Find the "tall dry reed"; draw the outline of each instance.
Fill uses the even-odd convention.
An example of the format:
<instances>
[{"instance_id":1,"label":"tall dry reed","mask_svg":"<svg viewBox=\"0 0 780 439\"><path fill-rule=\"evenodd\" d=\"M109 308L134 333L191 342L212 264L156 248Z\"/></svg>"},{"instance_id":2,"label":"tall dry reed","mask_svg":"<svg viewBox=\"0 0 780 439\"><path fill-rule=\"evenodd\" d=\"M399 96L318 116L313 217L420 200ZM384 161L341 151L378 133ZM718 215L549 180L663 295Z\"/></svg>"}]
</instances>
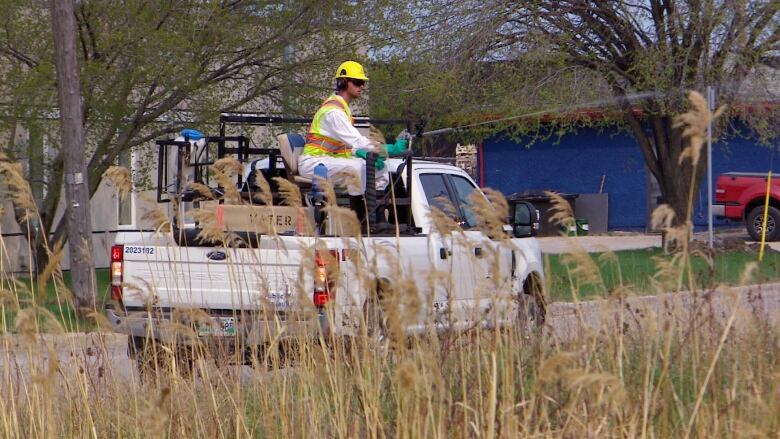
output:
<instances>
[{"instance_id":1,"label":"tall dry reed","mask_svg":"<svg viewBox=\"0 0 780 439\"><path fill-rule=\"evenodd\" d=\"M245 351L204 344L193 331L194 325L170 324L185 343L151 343L137 364L126 360L124 338L106 332L98 317L90 334L65 334L70 328L45 309L45 297L34 292L44 289L6 274L0 279L3 335L0 350L0 436L14 438L83 437L352 437L356 438L479 437L778 437L780 429L780 339L777 328L766 320L757 295L747 304L736 301L725 310L709 307L706 295L694 296L688 305L674 299L659 309L642 308L627 299L634 294L631 285L621 283L617 291L603 293L612 300L597 304L580 304L576 323L561 331L562 317L549 316L546 329L529 332L520 322L498 331L480 323L458 333L431 331L405 338L403 328L421 310L430 308L432 298L422 290L439 291L454 308L452 272L431 272L424 285L415 281L404 257L388 249L373 254L395 268L396 276L377 291L376 262L358 247L348 262L368 291L381 294L383 340L365 330L353 337L275 338L267 347L244 346L253 367L232 365L243 360ZM569 254L572 298L583 284L604 285L593 259L579 248ZM506 203L494 193L474 205L483 229L497 235L496 225L506 214ZM334 193L327 189L329 214L340 216L346 225L338 232L348 244L361 235L358 221L336 205ZM432 211L436 232L455 241L465 238L461 227L446 211ZM681 256L659 266L658 284L677 286L688 259ZM475 283L475 296L490 298L504 285L497 278ZM198 323L210 322L201 310L179 310L180 319ZM132 287L148 297L149 313L153 313L155 284L143 283ZM68 296L56 266L45 272L54 278L54 295ZM289 206L300 206L300 192L280 181ZM171 233L163 212L154 213L161 236ZM560 219L568 221L571 210L555 197ZM672 223L662 209L653 218L667 228ZM600 323L589 322L594 307L603 308ZM495 255L488 252L479 263L493 263ZM213 230L210 239L224 238L224 230ZM301 279L295 289L307 296ZM615 261L615 254L605 253L604 260ZM302 276L314 267L300 266ZM214 221L203 212L202 223ZM312 247L305 259L313 261ZM505 306L497 299L493 307Z\"/></svg>"}]
</instances>

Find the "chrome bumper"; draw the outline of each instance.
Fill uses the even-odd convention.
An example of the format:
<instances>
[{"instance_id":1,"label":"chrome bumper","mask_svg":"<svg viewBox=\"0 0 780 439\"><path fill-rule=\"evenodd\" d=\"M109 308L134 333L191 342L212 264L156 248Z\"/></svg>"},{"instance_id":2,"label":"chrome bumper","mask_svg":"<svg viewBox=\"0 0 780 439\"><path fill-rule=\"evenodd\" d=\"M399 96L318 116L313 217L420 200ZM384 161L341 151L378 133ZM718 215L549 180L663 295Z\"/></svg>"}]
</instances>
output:
<instances>
[{"instance_id":1,"label":"chrome bumper","mask_svg":"<svg viewBox=\"0 0 780 439\"><path fill-rule=\"evenodd\" d=\"M262 319L256 318L240 319L236 324L236 334L225 336L206 336L198 337L186 322L172 320L169 312L156 311L152 314L144 311L133 311L126 313L119 313L112 308L107 308L105 315L117 332L133 337L150 337L165 342L196 342L200 339L234 339L239 338L246 346L264 344L275 340L287 338L316 338L320 336L327 337L330 333L330 321L326 312L319 312L304 320Z\"/></svg>"},{"instance_id":2,"label":"chrome bumper","mask_svg":"<svg viewBox=\"0 0 780 439\"><path fill-rule=\"evenodd\" d=\"M721 204L713 204L712 207L712 215L718 217L724 217L725 215L725 205Z\"/></svg>"}]
</instances>

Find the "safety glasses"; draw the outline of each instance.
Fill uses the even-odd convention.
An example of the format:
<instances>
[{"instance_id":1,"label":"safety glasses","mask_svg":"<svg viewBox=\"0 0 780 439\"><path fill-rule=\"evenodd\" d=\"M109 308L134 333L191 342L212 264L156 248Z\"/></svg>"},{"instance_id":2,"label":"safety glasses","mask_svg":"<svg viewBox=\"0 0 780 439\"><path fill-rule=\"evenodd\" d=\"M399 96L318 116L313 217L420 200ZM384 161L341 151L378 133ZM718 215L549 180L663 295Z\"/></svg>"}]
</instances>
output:
<instances>
[{"instance_id":1,"label":"safety glasses","mask_svg":"<svg viewBox=\"0 0 780 439\"><path fill-rule=\"evenodd\" d=\"M365 80L357 79L350 79L349 81L355 85L355 86L360 87L364 86L366 83L366 81Z\"/></svg>"}]
</instances>

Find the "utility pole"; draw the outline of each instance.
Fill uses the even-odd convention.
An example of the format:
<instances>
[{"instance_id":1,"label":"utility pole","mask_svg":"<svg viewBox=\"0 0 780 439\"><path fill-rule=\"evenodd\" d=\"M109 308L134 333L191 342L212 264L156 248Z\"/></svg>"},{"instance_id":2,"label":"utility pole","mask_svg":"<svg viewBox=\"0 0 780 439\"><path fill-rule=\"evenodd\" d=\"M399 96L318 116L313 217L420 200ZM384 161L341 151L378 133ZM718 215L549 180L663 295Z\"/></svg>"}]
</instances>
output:
<instances>
[{"instance_id":1,"label":"utility pole","mask_svg":"<svg viewBox=\"0 0 780 439\"><path fill-rule=\"evenodd\" d=\"M712 114L715 108L715 95L714 90L711 86L707 86L706 91L706 96L709 113L707 128L707 181L708 203L708 245L711 250L713 247L713 210L712 165Z\"/></svg>"},{"instance_id":2,"label":"utility pole","mask_svg":"<svg viewBox=\"0 0 780 439\"><path fill-rule=\"evenodd\" d=\"M96 287L94 263L92 256L92 233L88 184L84 145L79 67L76 51L76 29L73 0L50 0L50 9L55 47L54 52L58 91L59 112L61 128L61 153L64 157L66 200L65 218L67 225L72 286L76 311L81 315L90 310L96 310Z\"/></svg>"}]
</instances>

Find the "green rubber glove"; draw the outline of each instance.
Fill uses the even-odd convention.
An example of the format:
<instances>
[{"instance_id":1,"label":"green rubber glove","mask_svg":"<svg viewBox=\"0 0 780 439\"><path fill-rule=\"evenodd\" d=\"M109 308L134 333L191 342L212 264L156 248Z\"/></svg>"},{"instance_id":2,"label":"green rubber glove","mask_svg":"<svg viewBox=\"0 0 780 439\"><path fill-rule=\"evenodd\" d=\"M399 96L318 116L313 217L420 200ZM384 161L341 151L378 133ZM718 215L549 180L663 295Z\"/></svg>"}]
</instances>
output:
<instances>
[{"instance_id":1,"label":"green rubber glove","mask_svg":"<svg viewBox=\"0 0 780 439\"><path fill-rule=\"evenodd\" d=\"M385 148L389 156L395 156L403 154L408 148L409 142L406 138L401 138L396 140L395 144L386 144Z\"/></svg>"},{"instance_id":2,"label":"green rubber glove","mask_svg":"<svg viewBox=\"0 0 780 439\"><path fill-rule=\"evenodd\" d=\"M384 165L385 157L378 155L377 156L375 160L375 165L376 169L380 170L384 169L385 163ZM355 156L356 156L365 160L367 160L367 156L368 152L367 150L360 149L355 152Z\"/></svg>"}]
</instances>

